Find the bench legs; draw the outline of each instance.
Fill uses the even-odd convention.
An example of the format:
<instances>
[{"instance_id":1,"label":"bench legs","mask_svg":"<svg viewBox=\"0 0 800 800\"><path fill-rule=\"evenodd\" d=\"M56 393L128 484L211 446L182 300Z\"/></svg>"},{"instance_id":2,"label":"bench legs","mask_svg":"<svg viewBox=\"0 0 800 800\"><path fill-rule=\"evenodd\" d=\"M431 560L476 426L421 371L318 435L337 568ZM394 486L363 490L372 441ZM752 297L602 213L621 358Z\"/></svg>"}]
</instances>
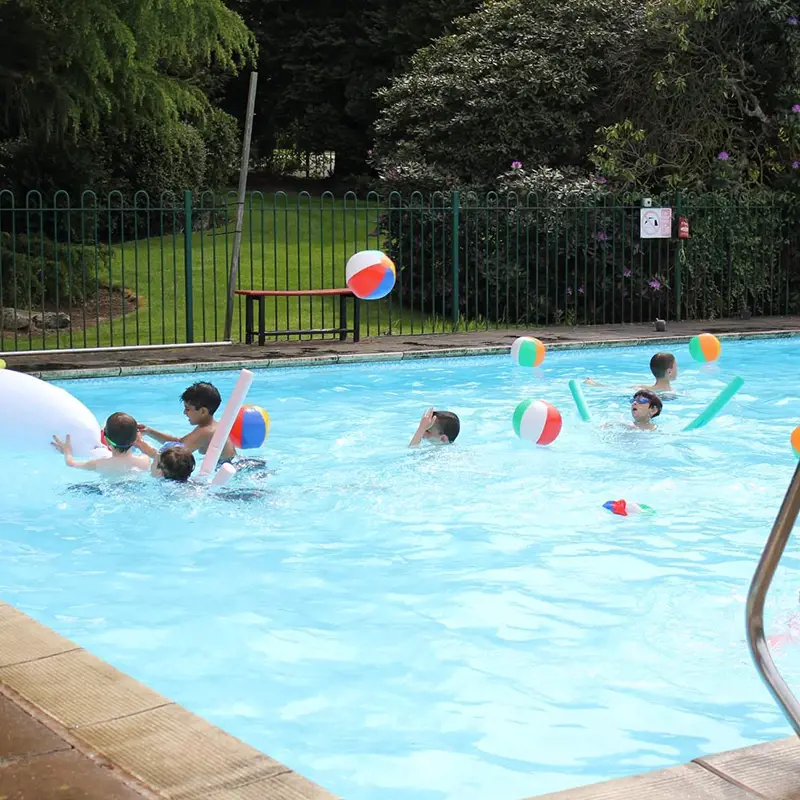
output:
<instances>
[{"instance_id":1,"label":"bench legs","mask_svg":"<svg viewBox=\"0 0 800 800\"><path fill-rule=\"evenodd\" d=\"M284 331L266 332L266 296L245 296L245 344L252 344L257 335L260 347L265 345L267 335L284 335ZM358 343L360 339L360 300L353 295L353 328L348 330L347 321L347 305L348 295L339 295L339 324L338 329L321 331L285 331L288 335L307 333L332 333L339 332L339 341L346 341L348 332L352 330L354 343ZM255 314L254 306L258 301L258 325L256 328L254 318Z\"/></svg>"}]
</instances>

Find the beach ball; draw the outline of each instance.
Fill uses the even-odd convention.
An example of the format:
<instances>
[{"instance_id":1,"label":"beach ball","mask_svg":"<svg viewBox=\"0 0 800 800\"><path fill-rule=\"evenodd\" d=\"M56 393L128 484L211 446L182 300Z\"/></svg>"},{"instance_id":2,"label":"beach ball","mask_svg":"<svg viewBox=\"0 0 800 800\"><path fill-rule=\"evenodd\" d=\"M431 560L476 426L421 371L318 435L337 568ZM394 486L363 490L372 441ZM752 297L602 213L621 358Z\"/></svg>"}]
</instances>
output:
<instances>
[{"instance_id":1,"label":"beach ball","mask_svg":"<svg viewBox=\"0 0 800 800\"><path fill-rule=\"evenodd\" d=\"M562 416L556 407L542 400L527 400L520 403L516 408L513 415L513 425L516 435L520 438L538 445L548 445L554 441L561 432L562 424Z\"/></svg>"},{"instance_id":2,"label":"beach ball","mask_svg":"<svg viewBox=\"0 0 800 800\"><path fill-rule=\"evenodd\" d=\"M239 411L230 434L230 439L237 449L255 449L261 447L267 439L270 426L270 419L268 414L264 409L257 406L245 405Z\"/></svg>"},{"instance_id":3,"label":"beach ball","mask_svg":"<svg viewBox=\"0 0 800 800\"><path fill-rule=\"evenodd\" d=\"M698 362L713 362L719 358L721 351L721 344L718 338L711 334L703 333L692 338L689 344L690 353L693 359Z\"/></svg>"},{"instance_id":4,"label":"beach ball","mask_svg":"<svg viewBox=\"0 0 800 800\"><path fill-rule=\"evenodd\" d=\"M796 455L800 458L800 425L792 431L791 438L791 443L793 448Z\"/></svg>"},{"instance_id":5,"label":"beach ball","mask_svg":"<svg viewBox=\"0 0 800 800\"><path fill-rule=\"evenodd\" d=\"M394 286L396 278L396 271L394 263L382 251L372 250L366 250L354 254L348 261L346 267L346 284L358 298L365 300L373 300L382 298L389 294Z\"/></svg>"},{"instance_id":6,"label":"beach ball","mask_svg":"<svg viewBox=\"0 0 800 800\"><path fill-rule=\"evenodd\" d=\"M538 339L531 337L519 337L513 343L511 349L511 357L514 363L520 366L527 367L538 367L544 360L546 349L544 344Z\"/></svg>"}]
</instances>

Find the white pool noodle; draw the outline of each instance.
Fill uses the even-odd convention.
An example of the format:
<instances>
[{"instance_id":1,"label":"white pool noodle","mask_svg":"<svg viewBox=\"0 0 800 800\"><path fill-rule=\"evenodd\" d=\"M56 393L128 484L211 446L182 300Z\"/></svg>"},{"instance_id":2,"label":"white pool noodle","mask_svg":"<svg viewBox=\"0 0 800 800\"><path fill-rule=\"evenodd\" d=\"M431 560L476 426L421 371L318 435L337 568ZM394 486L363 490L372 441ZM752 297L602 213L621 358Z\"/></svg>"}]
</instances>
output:
<instances>
[{"instance_id":1,"label":"white pool noodle","mask_svg":"<svg viewBox=\"0 0 800 800\"><path fill-rule=\"evenodd\" d=\"M231 480L237 471L230 463L225 463L218 470L209 485L214 487L223 486Z\"/></svg>"},{"instance_id":2,"label":"white pool noodle","mask_svg":"<svg viewBox=\"0 0 800 800\"><path fill-rule=\"evenodd\" d=\"M254 373L243 368L237 381L210 443L198 474L202 476L211 474L216 467L225 444L229 436L245 398L254 378Z\"/></svg>"}]
</instances>

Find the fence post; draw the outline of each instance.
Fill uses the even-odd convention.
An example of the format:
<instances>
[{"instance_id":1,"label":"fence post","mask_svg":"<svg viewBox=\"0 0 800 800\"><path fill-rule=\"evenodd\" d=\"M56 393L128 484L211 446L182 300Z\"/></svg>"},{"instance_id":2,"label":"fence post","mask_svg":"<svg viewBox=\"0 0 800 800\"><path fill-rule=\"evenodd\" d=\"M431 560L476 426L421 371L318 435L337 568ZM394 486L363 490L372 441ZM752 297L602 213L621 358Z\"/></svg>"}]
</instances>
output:
<instances>
[{"instance_id":1,"label":"fence post","mask_svg":"<svg viewBox=\"0 0 800 800\"><path fill-rule=\"evenodd\" d=\"M192 190L184 190L184 257L185 279L185 302L186 324L186 340L188 344L194 342L193 327L193 272L192 237L193 231L192 208Z\"/></svg>"},{"instance_id":2,"label":"fence post","mask_svg":"<svg viewBox=\"0 0 800 800\"><path fill-rule=\"evenodd\" d=\"M460 244L460 191L453 191L452 202L452 299L453 304L452 311L452 321L454 325L458 325L460 314L459 298Z\"/></svg>"},{"instance_id":3,"label":"fence post","mask_svg":"<svg viewBox=\"0 0 800 800\"><path fill-rule=\"evenodd\" d=\"M676 253L675 280L675 288L676 310L675 318L677 322L681 321L682 268L684 254L684 240L679 238ZM682 214L682 196L679 188L676 192L676 215L678 218L678 229L680 232L680 218Z\"/></svg>"}]
</instances>

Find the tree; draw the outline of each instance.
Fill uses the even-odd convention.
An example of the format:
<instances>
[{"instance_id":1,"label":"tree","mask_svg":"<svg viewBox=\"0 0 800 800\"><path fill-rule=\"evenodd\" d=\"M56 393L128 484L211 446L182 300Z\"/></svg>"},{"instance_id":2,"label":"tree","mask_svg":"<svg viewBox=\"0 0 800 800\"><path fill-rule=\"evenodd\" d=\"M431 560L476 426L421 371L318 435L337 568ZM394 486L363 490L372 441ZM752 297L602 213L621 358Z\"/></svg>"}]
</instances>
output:
<instances>
[{"instance_id":1,"label":"tree","mask_svg":"<svg viewBox=\"0 0 800 800\"><path fill-rule=\"evenodd\" d=\"M415 51L446 31L454 18L473 10L480 0L352 0L344 4L318 0L239 0L233 5L249 22L259 42L259 91L254 132L260 151L268 155L279 140L308 152L336 151L336 172L345 175L362 172L373 137L372 127L378 111L375 92L404 67ZM240 81L230 88L229 102L237 106L243 104L247 82Z\"/></svg>"},{"instance_id":2,"label":"tree","mask_svg":"<svg viewBox=\"0 0 800 800\"><path fill-rule=\"evenodd\" d=\"M631 58L621 67L615 83L613 114L615 123L606 127L594 155L595 164L610 178L634 188L667 184L697 189L746 183L773 184L795 182L800 156L800 27L793 5L782 0L663 0L651 4L649 36L637 43Z\"/></svg>"},{"instance_id":3,"label":"tree","mask_svg":"<svg viewBox=\"0 0 800 800\"><path fill-rule=\"evenodd\" d=\"M236 121L212 105L221 83L255 55L253 38L241 18L218 0L190 0L178 3L121 3L108 0L75 0L61 5L49 0L0 0L0 146L0 174L2 186L22 195L30 189L70 191L74 196L87 188L102 193L114 189L129 192L144 189L156 195L165 190L217 186L226 181L230 157L238 135Z\"/></svg>"},{"instance_id":4,"label":"tree","mask_svg":"<svg viewBox=\"0 0 800 800\"><path fill-rule=\"evenodd\" d=\"M648 21L641 0L494 0L456 24L457 30L418 52L412 59L410 69L380 93L382 109L377 125L378 164L396 181L406 175L411 182L450 183L486 186L513 161L547 165L584 165L597 127L609 121L615 72L626 58L630 44L640 39Z\"/></svg>"},{"instance_id":5,"label":"tree","mask_svg":"<svg viewBox=\"0 0 800 800\"><path fill-rule=\"evenodd\" d=\"M5 139L22 135L33 140L67 135L74 138L99 131L101 125L134 115L139 119L176 120L187 115L200 115L209 108L199 80L210 61L232 73L255 52L252 37L242 19L219 0L187 0L183 2L114 2L110 0L17 0L0 5L0 101L4 110Z\"/></svg>"}]
</instances>

